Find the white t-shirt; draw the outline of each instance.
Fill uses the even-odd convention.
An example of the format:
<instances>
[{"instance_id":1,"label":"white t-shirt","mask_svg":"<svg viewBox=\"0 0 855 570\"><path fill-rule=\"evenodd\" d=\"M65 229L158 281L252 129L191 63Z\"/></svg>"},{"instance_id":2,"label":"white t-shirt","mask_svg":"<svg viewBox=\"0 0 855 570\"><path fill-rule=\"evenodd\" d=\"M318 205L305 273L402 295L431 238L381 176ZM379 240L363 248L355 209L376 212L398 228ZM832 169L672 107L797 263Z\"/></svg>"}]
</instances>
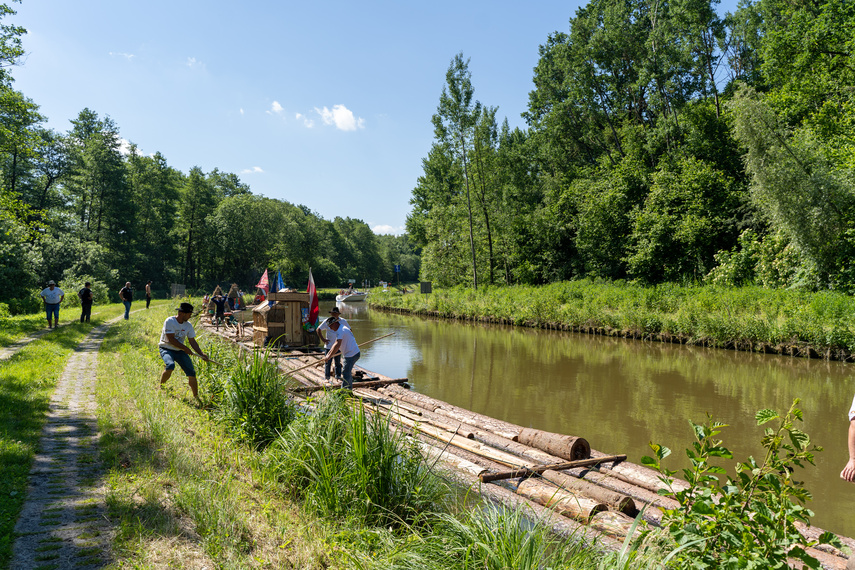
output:
<instances>
[{"instance_id":1,"label":"white t-shirt","mask_svg":"<svg viewBox=\"0 0 855 570\"><path fill-rule=\"evenodd\" d=\"M351 330L348 326L339 326L337 333L337 339L341 339L342 343L340 347L340 351L343 356L347 358L351 357L359 353L360 351L354 336Z\"/></svg>"},{"instance_id":2,"label":"white t-shirt","mask_svg":"<svg viewBox=\"0 0 855 570\"><path fill-rule=\"evenodd\" d=\"M853 400L848 416L850 421L852 421L855 416L855 398L853 398Z\"/></svg>"},{"instance_id":3,"label":"white t-shirt","mask_svg":"<svg viewBox=\"0 0 855 570\"><path fill-rule=\"evenodd\" d=\"M325 331L325 336L327 341L324 345L326 349L329 349L335 341L337 337L336 332L331 329L329 325L331 321L331 317L327 317L318 327L317 330L321 331ZM346 320L340 317L338 319L340 326L349 326Z\"/></svg>"},{"instance_id":4,"label":"white t-shirt","mask_svg":"<svg viewBox=\"0 0 855 570\"><path fill-rule=\"evenodd\" d=\"M181 350L169 342L167 334L174 334L175 340L184 344L185 338L195 338L195 331L191 323L188 320L183 323L179 323L176 316L171 316L165 320L159 344L159 347L176 351Z\"/></svg>"},{"instance_id":5,"label":"white t-shirt","mask_svg":"<svg viewBox=\"0 0 855 570\"><path fill-rule=\"evenodd\" d=\"M51 291L49 287L43 290L40 294L45 300L46 304L59 304L64 292L60 288L56 287Z\"/></svg>"}]
</instances>

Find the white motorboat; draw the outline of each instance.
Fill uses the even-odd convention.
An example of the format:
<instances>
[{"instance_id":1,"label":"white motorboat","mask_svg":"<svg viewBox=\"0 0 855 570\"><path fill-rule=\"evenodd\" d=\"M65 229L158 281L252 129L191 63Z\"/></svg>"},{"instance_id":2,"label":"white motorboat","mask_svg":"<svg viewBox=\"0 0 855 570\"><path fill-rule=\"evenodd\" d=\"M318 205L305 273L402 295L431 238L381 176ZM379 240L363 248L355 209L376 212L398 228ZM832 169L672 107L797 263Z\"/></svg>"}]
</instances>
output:
<instances>
[{"instance_id":1,"label":"white motorboat","mask_svg":"<svg viewBox=\"0 0 855 570\"><path fill-rule=\"evenodd\" d=\"M367 292L362 292L355 290L351 290L347 291L341 291L336 297L336 302L357 302L364 301L369 293Z\"/></svg>"}]
</instances>

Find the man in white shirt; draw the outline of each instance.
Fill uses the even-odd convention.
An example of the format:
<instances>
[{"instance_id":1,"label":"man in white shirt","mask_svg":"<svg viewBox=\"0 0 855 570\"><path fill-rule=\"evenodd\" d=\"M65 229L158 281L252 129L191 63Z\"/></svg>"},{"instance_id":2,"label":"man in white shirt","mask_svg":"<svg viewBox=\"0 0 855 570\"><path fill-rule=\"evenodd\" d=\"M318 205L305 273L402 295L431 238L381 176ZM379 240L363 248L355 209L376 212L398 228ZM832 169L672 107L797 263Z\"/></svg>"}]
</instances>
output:
<instances>
[{"instance_id":1,"label":"man in white shirt","mask_svg":"<svg viewBox=\"0 0 855 570\"><path fill-rule=\"evenodd\" d=\"M330 330L336 334L336 339L332 346L324 358L327 365L336 353L340 352L344 357L344 364L342 370L342 388L351 390L353 382L352 375L352 370L356 362L361 355L355 338L350 328L341 324L340 320L336 319L330 323Z\"/></svg>"},{"instance_id":2,"label":"man in white shirt","mask_svg":"<svg viewBox=\"0 0 855 570\"><path fill-rule=\"evenodd\" d=\"M327 318L320 324L316 330L319 337L324 344L324 348L328 351L336 339L336 333L332 331L330 325L333 321L337 320L343 325L349 327L347 321L339 316L340 314L338 307L334 306L329 312L331 316ZM340 380L342 373L341 354L334 355L335 374L335 378ZM326 380L331 379L331 369L332 361L326 361L324 371Z\"/></svg>"},{"instance_id":3,"label":"man in white shirt","mask_svg":"<svg viewBox=\"0 0 855 570\"><path fill-rule=\"evenodd\" d=\"M193 312L193 304L184 302L177 309L177 316L170 317L165 320L160 338L159 347L160 354L165 364L165 369L161 376L159 388L163 389L166 382L170 377L177 363L188 377L188 384L193 394L194 399L200 404L195 368L189 355L193 353L190 348L182 342L186 339L192 348L202 359L207 361L208 357L204 353L195 340L195 330L189 320Z\"/></svg>"},{"instance_id":4,"label":"man in white shirt","mask_svg":"<svg viewBox=\"0 0 855 570\"><path fill-rule=\"evenodd\" d=\"M43 299L47 316L48 328L56 328L58 325L60 303L64 300L64 292L58 288L53 280L48 281L48 287L43 290L40 295Z\"/></svg>"}]
</instances>

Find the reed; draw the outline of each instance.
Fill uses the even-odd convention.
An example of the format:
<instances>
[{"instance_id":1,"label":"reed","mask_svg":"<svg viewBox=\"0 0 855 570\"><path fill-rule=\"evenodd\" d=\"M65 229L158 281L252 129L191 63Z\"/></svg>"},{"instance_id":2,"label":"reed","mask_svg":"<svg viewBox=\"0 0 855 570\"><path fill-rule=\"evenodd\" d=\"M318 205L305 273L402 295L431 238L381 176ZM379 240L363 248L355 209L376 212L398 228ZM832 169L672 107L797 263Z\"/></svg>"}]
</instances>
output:
<instances>
[{"instance_id":1,"label":"reed","mask_svg":"<svg viewBox=\"0 0 855 570\"><path fill-rule=\"evenodd\" d=\"M755 286L733 287L667 284L644 286L635 283L580 280L539 286L480 287L477 292L464 288L436 289L430 294L397 295L379 292L368 299L371 304L454 318L486 320L538 327L596 327L643 335L660 334L681 335L689 342L701 342L721 346L736 342L775 345L797 344L811 346L819 351L832 350L855 351L855 300L848 295L832 291L812 292L764 288Z\"/></svg>"}]
</instances>

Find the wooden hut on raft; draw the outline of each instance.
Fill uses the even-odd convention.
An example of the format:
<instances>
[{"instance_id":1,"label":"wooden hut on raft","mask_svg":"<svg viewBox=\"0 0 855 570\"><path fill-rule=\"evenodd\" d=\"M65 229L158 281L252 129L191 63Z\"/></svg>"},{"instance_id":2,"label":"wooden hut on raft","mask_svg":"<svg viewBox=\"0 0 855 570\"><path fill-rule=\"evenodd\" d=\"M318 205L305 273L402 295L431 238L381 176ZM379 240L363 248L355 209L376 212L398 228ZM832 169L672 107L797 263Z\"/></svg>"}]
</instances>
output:
<instances>
[{"instance_id":1,"label":"wooden hut on raft","mask_svg":"<svg viewBox=\"0 0 855 570\"><path fill-rule=\"evenodd\" d=\"M308 321L310 305L309 293L292 291L270 292L266 301L253 309L253 344L262 347L272 345L294 348L303 347L316 347L319 343L319 337L315 331L308 332L303 325Z\"/></svg>"}]
</instances>

